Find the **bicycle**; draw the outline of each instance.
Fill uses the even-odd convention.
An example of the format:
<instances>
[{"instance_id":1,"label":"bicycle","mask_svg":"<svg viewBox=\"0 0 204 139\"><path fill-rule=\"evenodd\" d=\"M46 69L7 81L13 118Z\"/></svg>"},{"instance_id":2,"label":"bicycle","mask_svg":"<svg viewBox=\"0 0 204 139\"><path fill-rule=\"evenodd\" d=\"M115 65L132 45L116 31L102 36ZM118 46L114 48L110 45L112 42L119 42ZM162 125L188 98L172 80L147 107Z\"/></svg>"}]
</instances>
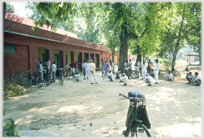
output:
<instances>
[{"instance_id":1,"label":"bicycle","mask_svg":"<svg viewBox=\"0 0 204 139\"><path fill-rule=\"evenodd\" d=\"M43 73L43 81L45 81L46 86L49 86L52 82L52 80L50 74L46 71L48 70L44 70Z\"/></svg>"},{"instance_id":2,"label":"bicycle","mask_svg":"<svg viewBox=\"0 0 204 139\"><path fill-rule=\"evenodd\" d=\"M134 137L134 135L137 137L151 137L151 135L147 128L144 124L144 121L141 120L141 118L139 118L138 114L139 106L143 107L145 102L145 98L142 94L140 98L138 97L128 97L122 94L119 94L119 96L123 96L125 99L129 99L130 101L129 110L128 108L128 113L126 121L126 124L127 128L124 132L123 130L123 134L126 138L127 137L129 136ZM120 98L119 102L121 100Z\"/></svg>"},{"instance_id":3,"label":"bicycle","mask_svg":"<svg viewBox=\"0 0 204 139\"><path fill-rule=\"evenodd\" d=\"M41 77L39 76L40 74L40 72L38 76L37 72L34 72L32 76L31 74L31 70L33 69L31 69L27 72L29 73L28 76L26 76L22 77L21 82L22 85L26 87L30 87L32 85L37 85L40 89L43 85L43 83ZM33 76L35 77L32 77Z\"/></svg>"},{"instance_id":4,"label":"bicycle","mask_svg":"<svg viewBox=\"0 0 204 139\"><path fill-rule=\"evenodd\" d=\"M59 72L59 81L62 86L63 84L63 79L64 81L63 73L63 69L65 68L58 68Z\"/></svg>"}]
</instances>

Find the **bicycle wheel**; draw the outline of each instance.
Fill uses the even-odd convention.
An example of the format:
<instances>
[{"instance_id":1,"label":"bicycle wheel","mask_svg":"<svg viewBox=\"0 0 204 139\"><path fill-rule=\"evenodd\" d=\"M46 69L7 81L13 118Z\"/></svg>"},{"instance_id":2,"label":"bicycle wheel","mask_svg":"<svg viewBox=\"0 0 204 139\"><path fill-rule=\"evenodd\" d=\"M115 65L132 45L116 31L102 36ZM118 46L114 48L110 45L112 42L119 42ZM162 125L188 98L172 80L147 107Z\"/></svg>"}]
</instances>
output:
<instances>
[{"instance_id":1,"label":"bicycle wheel","mask_svg":"<svg viewBox=\"0 0 204 139\"><path fill-rule=\"evenodd\" d=\"M151 134L150 133L144 124L138 123L135 127L134 129L136 130L134 131L136 135L136 137L151 137Z\"/></svg>"},{"instance_id":2,"label":"bicycle wheel","mask_svg":"<svg viewBox=\"0 0 204 139\"><path fill-rule=\"evenodd\" d=\"M46 87L47 85L48 87L51 83L51 79L50 75L46 75L45 80Z\"/></svg>"},{"instance_id":3,"label":"bicycle wheel","mask_svg":"<svg viewBox=\"0 0 204 139\"><path fill-rule=\"evenodd\" d=\"M130 128L126 128L128 129L124 132L125 137L131 136L132 137L136 136L137 137L151 137L151 135L147 128L146 127L146 126L140 123L137 123L136 125Z\"/></svg>"},{"instance_id":4,"label":"bicycle wheel","mask_svg":"<svg viewBox=\"0 0 204 139\"><path fill-rule=\"evenodd\" d=\"M40 76L37 76L36 79L37 86L40 88L44 85L43 84L42 80Z\"/></svg>"},{"instance_id":5,"label":"bicycle wheel","mask_svg":"<svg viewBox=\"0 0 204 139\"><path fill-rule=\"evenodd\" d=\"M24 76L21 80L21 84L26 87L30 87L32 84L32 79L28 76Z\"/></svg>"},{"instance_id":6,"label":"bicycle wheel","mask_svg":"<svg viewBox=\"0 0 204 139\"><path fill-rule=\"evenodd\" d=\"M136 74L133 70L133 74L132 72L131 76L134 80L135 78L136 80Z\"/></svg>"}]
</instances>

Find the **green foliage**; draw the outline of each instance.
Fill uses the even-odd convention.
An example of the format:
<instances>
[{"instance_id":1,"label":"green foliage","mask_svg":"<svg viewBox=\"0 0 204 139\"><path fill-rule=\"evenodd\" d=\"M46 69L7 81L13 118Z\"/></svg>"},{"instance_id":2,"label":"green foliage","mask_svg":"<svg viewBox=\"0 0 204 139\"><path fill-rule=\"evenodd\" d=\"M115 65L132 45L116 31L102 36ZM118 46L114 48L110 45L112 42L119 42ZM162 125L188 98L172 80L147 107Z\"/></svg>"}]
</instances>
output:
<instances>
[{"instance_id":1,"label":"green foliage","mask_svg":"<svg viewBox=\"0 0 204 139\"><path fill-rule=\"evenodd\" d=\"M9 98L10 97L19 96L29 92L29 90L28 90L23 86L10 82L11 83L4 83L3 90L3 99L5 100Z\"/></svg>"},{"instance_id":2,"label":"green foliage","mask_svg":"<svg viewBox=\"0 0 204 139\"><path fill-rule=\"evenodd\" d=\"M14 120L11 118L9 119L8 119L10 123L7 123L5 127L4 126L3 135L5 137L20 137L21 135L21 134L15 127L17 126L14 124Z\"/></svg>"},{"instance_id":3,"label":"green foliage","mask_svg":"<svg viewBox=\"0 0 204 139\"><path fill-rule=\"evenodd\" d=\"M15 12L14 7L14 6L7 2L6 3L6 7L5 11L7 12L14 13Z\"/></svg>"},{"instance_id":4,"label":"green foliage","mask_svg":"<svg viewBox=\"0 0 204 139\"><path fill-rule=\"evenodd\" d=\"M11 77L12 75L15 79L15 83L20 84L21 84L21 80L23 76L24 78L25 74L23 72L19 73L19 72L14 73L16 74L11 74Z\"/></svg>"}]
</instances>

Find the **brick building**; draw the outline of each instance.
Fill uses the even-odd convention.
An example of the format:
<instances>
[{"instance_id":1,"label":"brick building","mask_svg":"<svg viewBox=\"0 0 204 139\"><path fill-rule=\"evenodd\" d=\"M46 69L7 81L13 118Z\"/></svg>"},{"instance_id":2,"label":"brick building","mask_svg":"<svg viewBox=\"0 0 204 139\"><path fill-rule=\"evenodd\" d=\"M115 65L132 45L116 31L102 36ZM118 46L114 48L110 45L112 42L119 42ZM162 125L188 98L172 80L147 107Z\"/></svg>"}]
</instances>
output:
<instances>
[{"instance_id":1,"label":"brick building","mask_svg":"<svg viewBox=\"0 0 204 139\"><path fill-rule=\"evenodd\" d=\"M45 58L49 57L51 62L55 61L58 68L66 68L71 63L71 59L77 60L82 64L82 60L93 59L93 60L97 67L100 67L100 59L102 58L109 61L109 49L106 47L89 42L77 39L77 37L75 34L62 30L58 29L52 33L51 29L45 26L37 31L33 31L31 27L34 27L34 21L29 19L18 16L8 12L5 13L4 34L4 80L5 82L9 81L10 75L17 72L23 72L26 70L33 69L33 71L37 71L37 67L38 57L42 61L44 66Z\"/></svg>"}]
</instances>

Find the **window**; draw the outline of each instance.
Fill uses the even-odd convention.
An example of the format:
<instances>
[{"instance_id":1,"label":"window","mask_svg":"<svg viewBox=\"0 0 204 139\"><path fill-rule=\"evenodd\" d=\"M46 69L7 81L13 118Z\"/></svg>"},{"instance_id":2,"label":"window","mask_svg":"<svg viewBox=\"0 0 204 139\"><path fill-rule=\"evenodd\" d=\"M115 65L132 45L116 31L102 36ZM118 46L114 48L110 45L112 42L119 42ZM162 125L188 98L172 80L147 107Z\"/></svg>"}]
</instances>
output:
<instances>
[{"instance_id":1,"label":"window","mask_svg":"<svg viewBox=\"0 0 204 139\"><path fill-rule=\"evenodd\" d=\"M6 44L5 42L4 47L4 54L16 54L16 45L12 44Z\"/></svg>"}]
</instances>

